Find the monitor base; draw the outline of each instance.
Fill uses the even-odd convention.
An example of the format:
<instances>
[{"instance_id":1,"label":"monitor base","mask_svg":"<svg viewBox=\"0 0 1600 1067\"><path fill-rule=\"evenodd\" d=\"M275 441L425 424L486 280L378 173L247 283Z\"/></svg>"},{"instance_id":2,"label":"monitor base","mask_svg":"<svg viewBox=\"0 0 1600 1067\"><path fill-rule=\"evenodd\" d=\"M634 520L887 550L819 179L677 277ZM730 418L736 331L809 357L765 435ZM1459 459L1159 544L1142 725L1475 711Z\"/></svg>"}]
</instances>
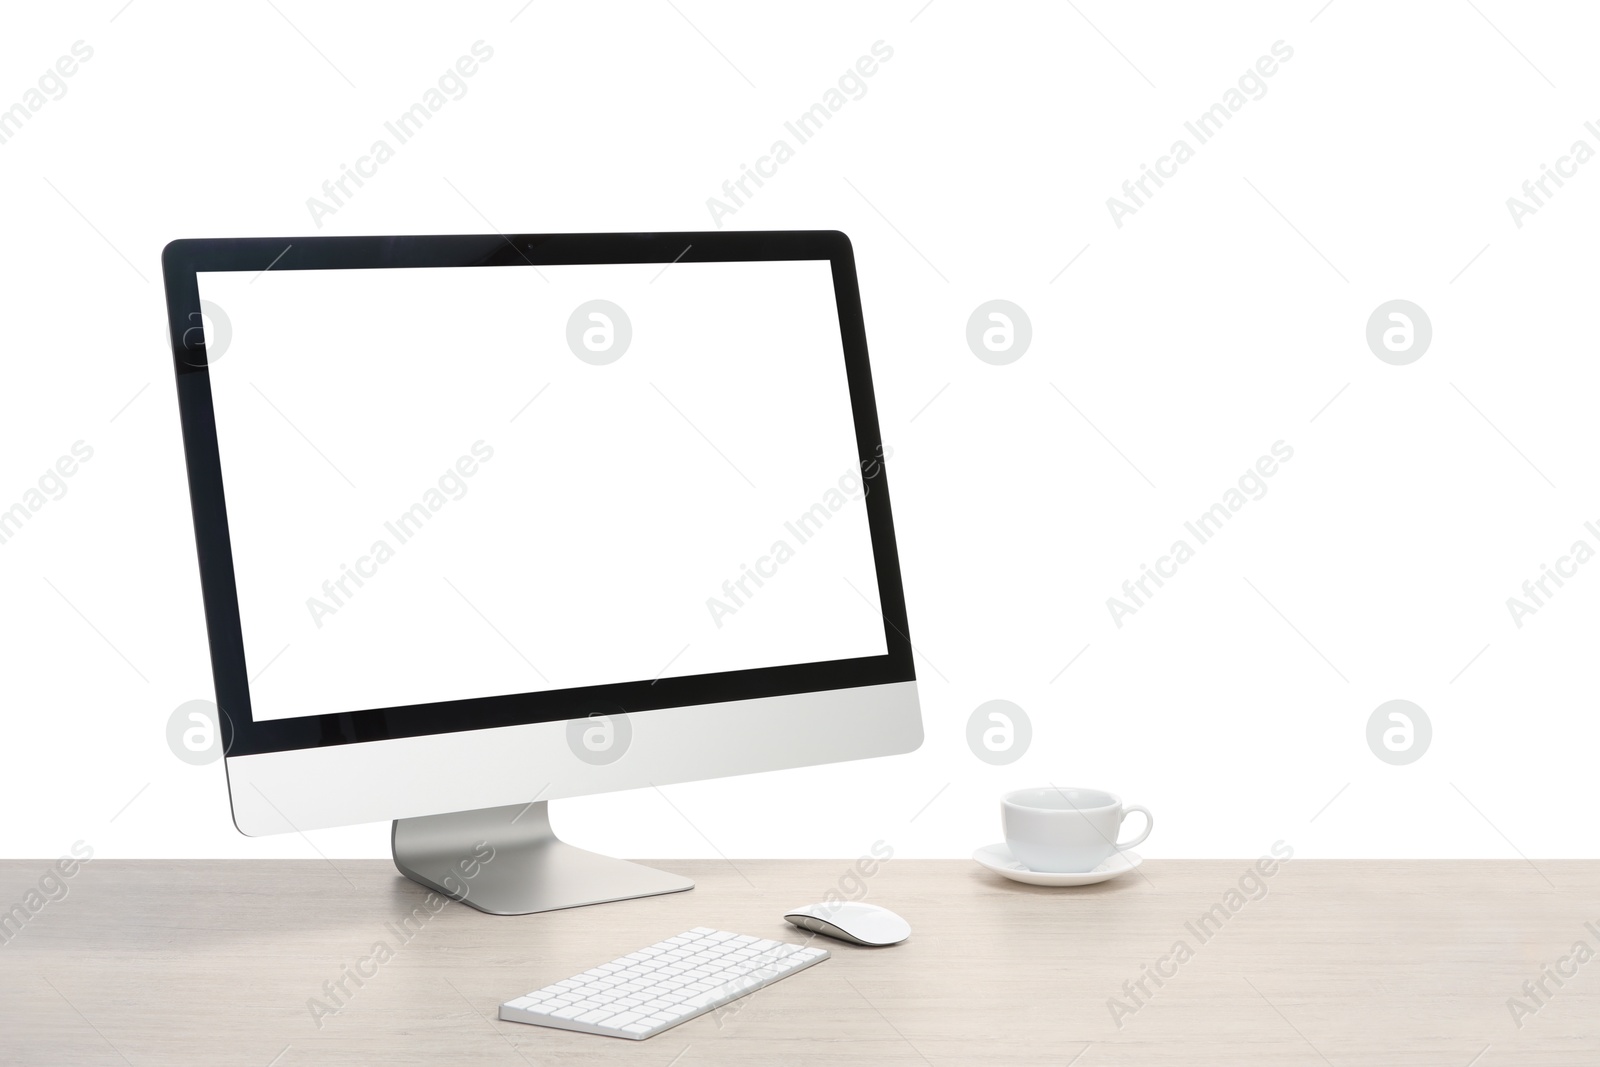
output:
<instances>
[{"instance_id":1,"label":"monitor base","mask_svg":"<svg viewBox=\"0 0 1600 1067\"><path fill-rule=\"evenodd\" d=\"M394 820L392 832L392 854L399 873L441 894L492 915L520 915L693 889L692 879L576 848L559 840L550 826L547 802L541 802Z\"/></svg>"}]
</instances>

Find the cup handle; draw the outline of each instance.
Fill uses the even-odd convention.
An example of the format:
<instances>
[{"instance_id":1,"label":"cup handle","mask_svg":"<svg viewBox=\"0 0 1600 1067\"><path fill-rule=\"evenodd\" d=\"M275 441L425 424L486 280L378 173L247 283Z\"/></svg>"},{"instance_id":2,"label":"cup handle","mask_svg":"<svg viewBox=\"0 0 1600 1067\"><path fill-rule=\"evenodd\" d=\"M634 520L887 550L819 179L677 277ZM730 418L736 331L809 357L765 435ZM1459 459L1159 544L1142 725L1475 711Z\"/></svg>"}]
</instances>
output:
<instances>
[{"instance_id":1,"label":"cup handle","mask_svg":"<svg viewBox=\"0 0 1600 1067\"><path fill-rule=\"evenodd\" d=\"M1146 839L1153 828L1153 817L1147 808L1139 805L1132 805L1124 808L1122 817L1125 822L1127 815L1135 812L1142 813L1146 819L1146 828L1133 840L1124 842L1120 841L1116 843L1115 848L1119 851L1129 849L1141 843Z\"/></svg>"}]
</instances>

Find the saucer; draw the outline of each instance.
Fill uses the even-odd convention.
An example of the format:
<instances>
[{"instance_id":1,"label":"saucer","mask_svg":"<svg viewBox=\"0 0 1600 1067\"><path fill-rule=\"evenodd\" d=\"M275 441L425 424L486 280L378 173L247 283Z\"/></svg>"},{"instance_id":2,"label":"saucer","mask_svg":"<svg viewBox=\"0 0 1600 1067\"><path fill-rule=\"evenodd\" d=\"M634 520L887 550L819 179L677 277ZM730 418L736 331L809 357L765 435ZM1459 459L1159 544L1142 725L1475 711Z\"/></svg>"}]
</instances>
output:
<instances>
[{"instance_id":1,"label":"saucer","mask_svg":"<svg viewBox=\"0 0 1600 1067\"><path fill-rule=\"evenodd\" d=\"M1090 885L1111 879L1136 869L1143 861L1142 857L1130 850L1114 853L1099 865L1088 872L1053 873L1033 871L1016 860L1005 843L1001 842L975 850L972 858L980 864L1013 881L1035 885L1060 887Z\"/></svg>"}]
</instances>

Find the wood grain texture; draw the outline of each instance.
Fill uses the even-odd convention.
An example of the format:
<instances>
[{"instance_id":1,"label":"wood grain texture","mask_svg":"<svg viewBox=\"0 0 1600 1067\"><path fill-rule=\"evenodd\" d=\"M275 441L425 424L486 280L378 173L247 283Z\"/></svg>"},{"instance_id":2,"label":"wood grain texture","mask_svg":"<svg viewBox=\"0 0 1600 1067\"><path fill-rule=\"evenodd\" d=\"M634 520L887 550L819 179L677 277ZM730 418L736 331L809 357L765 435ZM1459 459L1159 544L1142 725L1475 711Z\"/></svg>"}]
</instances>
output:
<instances>
[{"instance_id":1,"label":"wood grain texture","mask_svg":"<svg viewBox=\"0 0 1600 1067\"><path fill-rule=\"evenodd\" d=\"M371 1064L744 1064L951 1065L1382 1064L1440 1067L1600 1064L1600 958L1586 963L1518 1026L1506 1003L1581 940L1600 951L1600 861L1291 861L1240 895L1245 902L1204 939L1191 924L1239 884L1254 862L1151 860L1136 874L1097 887L1057 890L1014 885L966 861L889 860L866 883L866 899L893 908L913 925L910 942L878 951L827 941L835 958L641 1044L497 1021L499 1002L696 925L802 941L780 914L852 884L849 861L663 861L655 865L696 879L693 892L518 918L495 918L449 903L402 942L390 927L423 903L425 893L381 861L93 861L0 949L0 1064L289 1066ZM394 952L337 1012L316 1024L307 1002L382 941ZM49 867L46 861L0 861L0 908L19 900ZM1137 1004L1122 991L1182 940L1193 954ZM1114 1020L1111 997L1136 1010Z\"/></svg>"}]
</instances>

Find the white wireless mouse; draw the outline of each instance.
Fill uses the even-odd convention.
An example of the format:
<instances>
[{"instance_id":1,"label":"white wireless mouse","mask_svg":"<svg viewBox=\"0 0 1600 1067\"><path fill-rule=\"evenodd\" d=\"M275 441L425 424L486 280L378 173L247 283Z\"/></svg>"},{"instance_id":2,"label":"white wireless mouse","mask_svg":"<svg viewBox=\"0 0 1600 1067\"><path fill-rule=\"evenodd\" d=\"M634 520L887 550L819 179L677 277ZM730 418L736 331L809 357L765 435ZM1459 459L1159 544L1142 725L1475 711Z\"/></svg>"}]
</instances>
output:
<instances>
[{"instance_id":1,"label":"white wireless mouse","mask_svg":"<svg viewBox=\"0 0 1600 1067\"><path fill-rule=\"evenodd\" d=\"M796 927L859 945L877 947L897 944L907 939L911 932L909 924L901 917L885 908L861 902L842 901L812 905L794 909L786 913L784 918Z\"/></svg>"}]
</instances>

